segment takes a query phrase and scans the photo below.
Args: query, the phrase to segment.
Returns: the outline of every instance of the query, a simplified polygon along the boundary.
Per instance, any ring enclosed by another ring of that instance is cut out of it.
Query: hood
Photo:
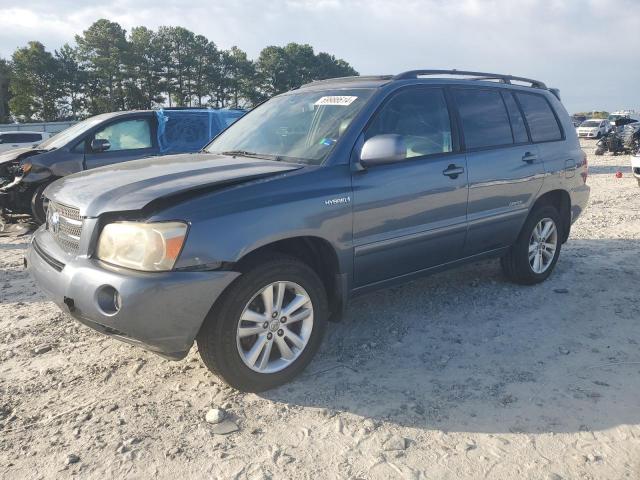
[[[41,153],[43,151],[35,149],[31,147],[25,148],[17,148],[9,150],[0,154],[0,165],[12,162],[19,159],[27,154],[34,155]]]
[[[195,190],[204,190],[298,169],[300,165],[260,159],[209,154],[182,154],[131,161],[77,173],[63,178],[51,184],[44,192],[48,198],[60,203],[80,209],[80,216],[94,217],[106,212],[140,210],[153,201]]]

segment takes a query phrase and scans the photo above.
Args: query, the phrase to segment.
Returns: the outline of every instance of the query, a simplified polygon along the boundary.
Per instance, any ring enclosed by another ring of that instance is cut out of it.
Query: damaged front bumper
[[[224,290],[240,273],[229,271],[216,271],[194,272],[177,271],[148,273],[108,266],[85,255],[71,256],[60,248],[51,234],[42,226],[34,235],[25,257],[25,266],[36,282],[61,309],[80,322],[100,332],[126,342],[138,345],[166,358],[181,359],[187,354],[204,320],[215,301]]]

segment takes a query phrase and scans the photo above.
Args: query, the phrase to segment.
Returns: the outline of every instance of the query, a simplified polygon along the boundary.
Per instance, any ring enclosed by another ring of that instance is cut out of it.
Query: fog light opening
[[[96,301],[100,310],[106,315],[113,315],[117,314],[121,307],[121,298],[119,293],[113,286],[106,285],[99,288],[96,293]]]

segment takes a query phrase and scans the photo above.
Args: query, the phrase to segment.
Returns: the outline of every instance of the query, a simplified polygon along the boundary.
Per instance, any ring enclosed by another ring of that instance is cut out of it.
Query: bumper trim
[[[55,259],[46,253],[39,245],[35,238],[32,243],[34,251],[48,264],[57,271],[60,272],[64,269],[65,265],[64,263],[60,261]]]

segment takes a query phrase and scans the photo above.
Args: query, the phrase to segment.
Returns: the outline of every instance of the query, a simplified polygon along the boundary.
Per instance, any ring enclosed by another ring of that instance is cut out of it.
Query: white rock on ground
[[[217,424],[221,422],[225,419],[225,414],[224,410],[216,408],[214,408],[209,410],[206,414],[205,419],[208,423],[213,424]]]

